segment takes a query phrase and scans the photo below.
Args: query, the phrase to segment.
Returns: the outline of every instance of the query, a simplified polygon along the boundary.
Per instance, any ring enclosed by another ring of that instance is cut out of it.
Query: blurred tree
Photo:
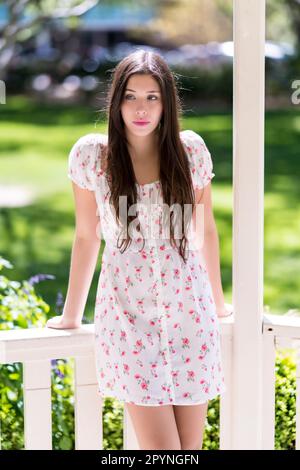
[[[187,43],[191,44],[204,43],[214,40],[217,41],[224,41],[232,39],[232,15],[228,14],[229,2],[225,0],[221,2],[221,9],[218,0],[166,0],[158,2],[154,1],[158,9],[157,18],[148,23],[148,34],[151,34],[154,41],[158,43],[162,42],[171,43],[177,46]],[[144,28],[143,34],[147,33]]]
[[[223,41],[232,40],[233,0],[148,0],[147,4],[151,3],[155,5],[157,9],[157,18],[148,24],[148,29],[144,27],[136,30],[134,35],[138,37],[142,34],[143,38],[151,39],[155,43],[160,44],[164,42],[173,44],[178,46],[187,43],[193,44],[198,43],[206,43],[210,41]],[[266,0],[266,35],[267,39],[277,42],[287,42],[295,45],[300,35],[300,0]]]
[[[288,7],[290,13],[290,17],[293,28],[296,38],[296,44],[299,49],[300,45],[300,0],[285,0]]]
[[[300,5],[299,0],[266,0],[266,35],[267,39],[272,40],[278,42],[286,42],[296,46],[297,40],[297,36],[295,24],[294,24],[290,9],[289,4],[294,4],[294,6],[298,3],[297,7],[299,11],[298,16],[300,13]],[[298,17],[299,25],[300,23],[300,16]]]
[[[13,59],[16,51],[16,44],[28,39],[36,34],[46,21],[53,19],[68,18],[74,16],[79,16],[97,4],[99,0],[65,0],[62,2],[59,0],[7,0],[6,4],[8,12],[8,19],[7,23],[2,30],[0,40],[0,78],[5,75],[5,71]]]

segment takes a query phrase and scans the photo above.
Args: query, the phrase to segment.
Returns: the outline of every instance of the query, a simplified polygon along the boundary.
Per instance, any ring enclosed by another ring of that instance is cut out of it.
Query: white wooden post
[[[222,359],[224,372],[225,382],[227,389],[225,394],[220,396],[220,412],[219,431],[220,441],[219,446],[220,450],[230,450],[232,447],[232,416],[234,404],[232,398],[232,360],[233,355],[232,346],[232,334],[225,334],[225,325],[221,324],[222,331],[221,340]]]
[[[235,318],[233,336],[233,379],[232,386],[233,400],[232,431],[232,446],[233,450],[262,449],[262,332],[263,310],[263,219],[264,197],[264,100],[265,0],[234,0],[234,33],[234,75],[233,98],[233,176],[234,190],[233,229],[233,304],[235,311]]]
[[[25,450],[52,450],[52,427],[51,404],[51,365],[50,360],[35,360],[33,361],[24,361],[23,366],[23,388],[24,410],[24,430]]]
[[[271,326],[266,325],[264,328],[263,343],[263,401],[262,446],[262,450],[275,450],[275,386],[276,376],[275,372],[276,358],[276,349],[274,332]]]
[[[102,400],[98,392],[98,386],[97,382],[94,356],[75,357],[75,371],[74,376],[75,386],[75,390],[74,394],[75,398],[74,408],[75,416],[75,450],[103,450],[103,440]]]

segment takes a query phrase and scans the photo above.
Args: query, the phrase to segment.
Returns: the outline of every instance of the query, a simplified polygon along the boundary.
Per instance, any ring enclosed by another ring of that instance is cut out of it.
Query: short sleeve
[[[184,130],[186,131],[181,131],[180,135],[188,156],[192,178],[193,184],[195,188],[202,188],[208,184],[215,175],[213,171],[213,165],[211,155],[203,139],[200,135],[195,132],[191,130]]]
[[[87,189],[94,192],[96,185],[97,169],[99,146],[97,145],[100,137],[96,134],[87,134],[76,141],[70,151],[68,162],[68,177],[83,189]]]

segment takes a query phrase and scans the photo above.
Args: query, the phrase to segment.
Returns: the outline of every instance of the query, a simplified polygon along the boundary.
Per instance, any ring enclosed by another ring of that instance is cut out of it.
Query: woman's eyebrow
[[[148,91],[145,93],[160,93],[160,91],[154,90],[150,90],[152,91]],[[134,90],[126,88],[126,92],[127,91],[137,92]]]

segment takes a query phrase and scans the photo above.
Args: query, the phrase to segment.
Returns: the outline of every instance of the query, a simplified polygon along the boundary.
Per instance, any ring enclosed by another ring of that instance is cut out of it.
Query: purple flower
[[[48,279],[55,279],[55,276],[46,274],[37,274],[34,276],[30,277],[30,279],[28,281],[29,284],[33,285],[40,282],[41,281]]]
[[[62,311],[64,304],[64,298],[61,292],[59,291],[57,295],[56,304],[56,310],[58,313],[62,313]]]

